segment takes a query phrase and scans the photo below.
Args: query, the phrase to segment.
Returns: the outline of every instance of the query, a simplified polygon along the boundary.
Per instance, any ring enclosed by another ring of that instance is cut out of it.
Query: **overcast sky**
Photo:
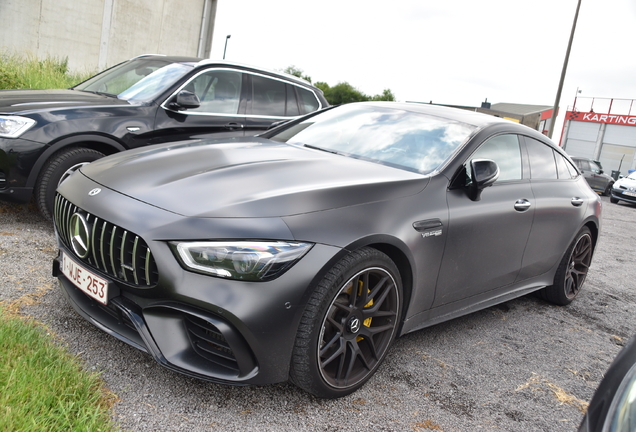
[[[280,71],[291,65],[298,67],[315,82],[322,81],[332,86],[344,80],[368,95],[380,94],[385,88],[391,89],[399,101],[415,101],[477,106],[483,101],[544,105],[553,106],[578,0],[325,0],[309,2],[294,0],[218,0],[211,58],[222,58],[227,35],[232,35],[227,44],[226,59]],[[560,106],[562,114],[573,102],[578,87],[582,97],[636,99],[636,56],[633,49],[636,38],[636,0],[582,0]],[[559,116],[555,130],[555,139],[562,128],[563,116]],[[596,102],[595,111],[601,112],[600,102]]]

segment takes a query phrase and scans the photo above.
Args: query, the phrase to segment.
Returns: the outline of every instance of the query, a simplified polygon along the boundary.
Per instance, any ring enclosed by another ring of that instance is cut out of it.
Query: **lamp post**
[[[223,58],[224,60],[225,58],[227,48],[227,44],[229,39],[231,36],[232,35],[227,35],[226,38],[224,51]]]
[[[558,89],[553,109],[552,117],[548,133],[548,137],[552,138],[557,116],[558,107],[561,95],[566,72],[573,39],[577,22],[579,11],[581,4],[581,0],[578,0],[577,7],[573,23],[570,37],[563,66]]]

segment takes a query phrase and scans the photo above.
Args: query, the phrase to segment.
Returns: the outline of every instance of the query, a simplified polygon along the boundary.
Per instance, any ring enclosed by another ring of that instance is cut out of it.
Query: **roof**
[[[238,62],[223,60],[206,59],[202,59],[197,65],[222,65],[233,66],[250,70],[264,72],[270,75],[275,76],[283,77],[289,80],[304,84],[310,86],[314,87],[312,83],[304,79],[284,72],[272,70]]]
[[[510,103],[496,103],[491,105],[490,110],[500,111],[503,112],[520,115],[524,116],[539,113],[553,109],[553,106],[537,105],[520,104]]]
[[[240,68],[268,74],[268,75],[280,77],[298,83],[316,88],[313,84],[306,80],[284,72],[271,70],[243,63],[224,60],[204,59],[196,57],[178,56],[169,56],[161,54],[144,54],[132,58],[129,60],[146,57],[153,57],[162,58],[170,62],[189,63],[194,63],[195,66],[214,65],[236,67]]]
[[[380,106],[396,109],[408,110],[443,118],[453,120],[480,127],[490,124],[499,123],[511,124],[509,121],[499,117],[492,116],[471,110],[466,110],[454,107],[424,103],[410,102],[360,102],[356,104],[362,104]]]

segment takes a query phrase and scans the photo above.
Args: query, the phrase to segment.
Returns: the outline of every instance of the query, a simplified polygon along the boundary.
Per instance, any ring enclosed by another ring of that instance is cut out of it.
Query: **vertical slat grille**
[[[90,244],[88,255],[84,258],[75,257],[88,266],[99,270],[122,282],[139,287],[150,287],[156,285],[158,280],[158,271],[150,250],[145,241],[138,236],[96,216],[82,210],[58,194],[55,201],[54,220],[59,236],[66,246],[72,250],[70,222],[73,214],[78,213],[83,216],[89,228],[89,238]]]

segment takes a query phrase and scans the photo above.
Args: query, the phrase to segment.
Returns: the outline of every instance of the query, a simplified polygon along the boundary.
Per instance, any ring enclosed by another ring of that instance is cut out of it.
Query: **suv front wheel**
[[[103,153],[92,149],[79,147],[79,148],[64,149],[56,153],[47,161],[40,174],[36,183],[34,196],[37,207],[41,214],[46,218],[50,220],[52,219],[55,194],[57,187],[67,178],[82,166],[105,156]]]

